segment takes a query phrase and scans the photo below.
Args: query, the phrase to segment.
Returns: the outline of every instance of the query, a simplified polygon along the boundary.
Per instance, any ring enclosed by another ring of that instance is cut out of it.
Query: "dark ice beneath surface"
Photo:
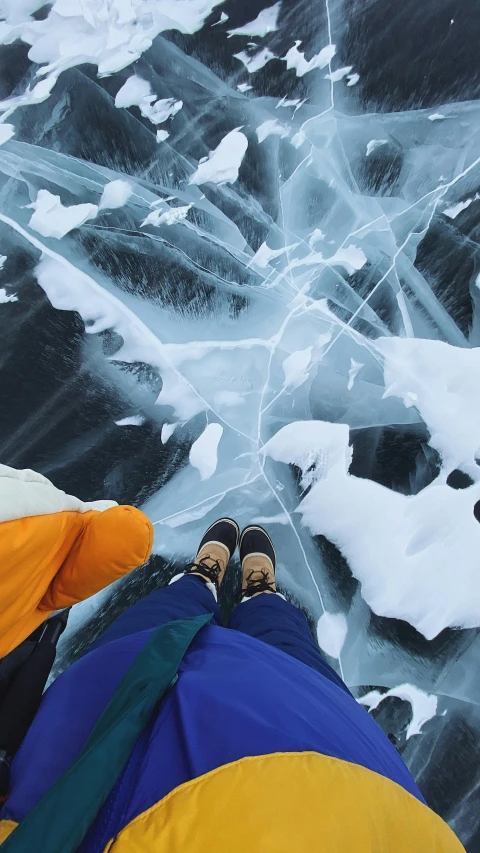
[[[141,506],[156,524],[155,553],[148,565],[75,611],[58,657],[57,672],[70,662],[130,603],[167,581],[192,554],[204,528],[219,514],[266,523],[278,547],[280,586],[305,612],[328,658],[394,741],[431,806],[448,821],[470,852],[480,851],[480,585],[475,561],[480,541],[479,512],[479,257],[480,169],[478,76],[479,17],[472,2],[360,3],[355,0],[247,2],[170,0],[168,22],[163,0],[132,4],[137,19],[121,23],[113,2],[84,2],[85,18],[65,12],[65,4],[29,4],[2,3],[6,23],[0,53],[1,140],[0,159],[0,431],[1,463],[40,470],[58,486],[85,499],[108,498]],[[106,186],[118,180],[111,202],[67,224],[65,211],[47,212],[55,195],[64,208],[99,204]],[[238,566],[233,565],[222,597],[226,619],[238,587]],[[121,62],[125,44],[112,35],[128,31],[130,54]],[[314,436],[303,427],[313,419],[320,426]],[[45,78],[51,95],[33,88]]]

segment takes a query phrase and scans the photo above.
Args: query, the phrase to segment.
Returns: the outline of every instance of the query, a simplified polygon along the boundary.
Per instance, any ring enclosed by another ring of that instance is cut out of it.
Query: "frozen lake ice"
[[[145,568],[73,611],[59,658],[62,667],[123,608],[175,573],[193,554],[205,527],[222,514],[267,525],[276,545],[281,589],[304,607],[323,651],[353,691],[394,740],[430,805],[448,821],[470,852],[480,851],[480,573],[477,560],[480,549],[480,106],[478,100],[478,15],[472,3],[359,3],[346,0],[246,0],[55,0],[2,0],[0,34],[0,443],[2,463],[36,469],[83,500],[108,498],[141,506],[155,523],[155,554]],[[224,607],[229,609],[236,581],[233,570]]]

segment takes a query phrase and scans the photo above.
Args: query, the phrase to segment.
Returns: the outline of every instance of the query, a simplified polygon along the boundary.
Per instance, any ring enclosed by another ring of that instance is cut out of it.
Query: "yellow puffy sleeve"
[[[83,515],[84,527],[52,581],[39,605],[39,610],[50,611],[70,606],[91,596],[142,564],[146,562],[151,552],[153,541],[153,526],[147,516],[139,510],[130,506],[114,506],[102,512],[90,511]]]

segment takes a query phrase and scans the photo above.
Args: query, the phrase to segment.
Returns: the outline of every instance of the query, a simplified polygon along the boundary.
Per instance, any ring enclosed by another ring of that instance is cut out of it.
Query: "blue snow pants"
[[[347,686],[323,657],[311,634],[305,615],[291,603],[274,594],[260,594],[238,605],[233,612],[228,628],[239,631],[275,647],[312,668],[348,692]],[[112,623],[101,636],[90,646],[89,651],[106,643],[137,632],[158,627],[170,621],[209,613],[213,614],[213,624],[222,626],[221,614],[215,598],[203,581],[196,577],[185,575],[177,581],[153,592],[131,606]]]

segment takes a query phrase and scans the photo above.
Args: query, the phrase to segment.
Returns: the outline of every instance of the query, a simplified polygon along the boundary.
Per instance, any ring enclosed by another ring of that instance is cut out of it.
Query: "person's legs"
[[[114,640],[142,631],[159,627],[169,622],[194,616],[213,613],[213,624],[221,624],[221,617],[217,602],[211,591],[201,579],[183,574],[178,580],[170,585],[156,590],[124,611],[88,649],[89,651]]]
[[[114,640],[142,631],[159,627],[171,621],[209,613],[213,614],[213,624],[222,625],[221,615],[217,602],[217,589],[222,580],[229,561],[237,545],[238,533],[238,525],[232,519],[220,519],[208,528],[200,543],[194,562],[188,565],[183,573],[174,577],[168,586],[157,590],[130,607],[113,622],[100,638],[89,647],[89,651]]]
[[[230,621],[229,627],[247,634],[279,649],[314,669],[349,693],[348,689],[342,680],[324,658],[313,638],[305,616],[298,608],[277,594],[261,593],[241,603],[235,608]]]
[[[311,633],[306,618],[302,612],[276,592],[275,572],[276,558],[273,543],[266,531],[257,525],[250,525],[243,530],[240,539],[239,546],[242,569],[242,600],[233,613],[229,627],[247,634],[277,648],[314,669],[349,693],[348,689],[342,680],[324,658]]]

